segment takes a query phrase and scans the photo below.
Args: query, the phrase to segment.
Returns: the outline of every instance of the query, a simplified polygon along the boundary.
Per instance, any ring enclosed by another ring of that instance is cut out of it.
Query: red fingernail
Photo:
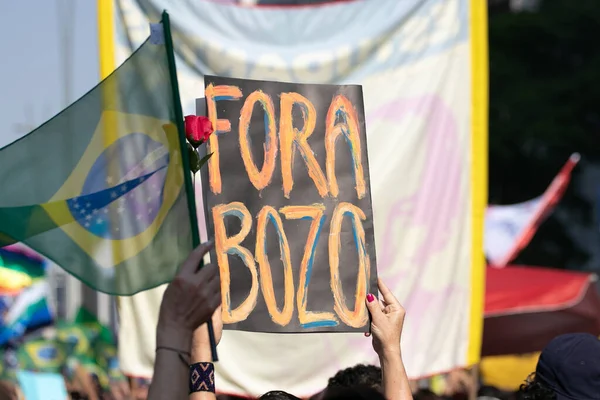
[[[367,300],[369,303],[374,301],[375,299],[373,295],[369,293],[368,295],[367,293]]]

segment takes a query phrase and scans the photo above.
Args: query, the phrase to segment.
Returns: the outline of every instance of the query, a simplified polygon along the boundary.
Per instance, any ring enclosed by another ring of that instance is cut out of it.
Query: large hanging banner
[[[195,114],[195,99],[204,97],[205,75],[284,82],[345,85],[360,84],[363,90],[378,275],[387,283],[408,311],[403,334],[403,359],[410,377],[417,378],[477,363],[481,345],[484,279],[483,220],[486,203],[487,155],[487,18],[484,0],[395,0],[357,1],[307,7],[244,7],[207,1],[185,2],[162,0],[117,0],[115,6],[117,63],[123,61],[148,33],[148,23],[157,21],[163,8],[170,12],[176,47],[179,82],[185,114]],[[303,397],[323,389],[328,379],[340,369],[360,363],[378,363],[370,341],[361,333],[272,334],[226,330],[219,346],[220,361],[217,365],[217,390],[230,393],[258,395],[273,389],[282,389]],[[126,373],[137,376],[151,376],[154,356],[154,340],[139,344],[155,327],[162,288],[120,300],[120,358]],[[281,115],[275,114],[275,130],[281,138]],[[279,203],[273,206],[284,224],[288,223]],[[341,248],[356,258],[354,243]],[[320,311],[312,307],[312,286],[308,292],[308,310]],[[250,212],[256,228],[258,207]],[[290,196],[294,198],[299,190],[295,183]],[[206,231],[206,221],[200,216],[201,230]],[[279,312],[285,299],[277,297]],[[273,232],[273,223],[269,220],[268,232]],[[294,268],[294,281],[301,279]],[[299,324],[295,315],[289,324]],[[351,229],[349,218],[343,226]],[[253,156],[263,161],[263,153]],[[203,199],[198,187],[198,203]]]

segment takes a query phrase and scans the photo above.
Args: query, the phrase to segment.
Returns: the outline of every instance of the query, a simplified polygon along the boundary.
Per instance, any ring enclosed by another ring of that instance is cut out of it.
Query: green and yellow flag
[[[67,361],[69,354],[69,350],[65,344],[53,339],[49,339],[40,338],[29,340],[24,343],[18,348],[17,353],[18,364],[20,369],[37,372],[59,373],[63,368]]]
[[[197,239],[195,208],[189,168],[171,39],[168,27],[168,17],[164,13],[163,24],[154,25],[153,35],[126,61],[112,74],[72,105],[26,136],[0,150],[0,185],[3,189],[0,206],[0,246],[21,241],[48,258],[96,290],[114,295],[128,295],[157,286],[172,279],[179,265],[188,255]]]

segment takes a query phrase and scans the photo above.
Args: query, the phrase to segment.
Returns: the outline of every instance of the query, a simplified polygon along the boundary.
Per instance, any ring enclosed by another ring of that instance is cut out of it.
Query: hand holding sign
[[[171,348],[189,354],[193,332],[200,326],[207,322],[219,305],[221,300],[217,265],[208,264],[197,270],[205,254],[213,247],[213,243],[207,242],[194,249],[181,266],[177,275],[165,291],[160,307],[157,331],[157,347]]]
[[[206,76],[205,80],[207,114],[216,131],[207,142],[212,155],[202,179],[209,234],[214,234],[215,249],[211,256],[219,265],[223,306],[222,318],[225,328],[265,332],[364,331],[368,329],[368,314],[364,299],[377,280],[362,91],[361,86],[304,85],[234,79]]]
[[[196,329],[193,336],[191,352],[191,363],[204,362],[212,362],[210,336],[209,338],[208,324],[204,324]],[[212,317],[212,324],[214,332],[215,341],[215,345],[218,345],[222,337],[223,325],[221,315],[222,311],[220,305],[215,311]]]
[[[386,353],[400,353],[400,341],[405,315],[405,311],[403,307],[383,282],[380,278],[378,281],[378,288],[383,297],[383,301],[378,300],[374,295],[369,293],[366,299],[368,308],[372,318],[371,325],[371,333],[373,336],[373,347],[376,353],[381,357]]]
[[[373,347],[380,360],[385,398],[395,400],[412,399],[412,391],[401,356],[401,335],[406,311],[380,278],[377,285],[383,297],[383,301],[378,300],[373,294],[368,294],[366,300],[371,317],[371,330],[373,337]]]

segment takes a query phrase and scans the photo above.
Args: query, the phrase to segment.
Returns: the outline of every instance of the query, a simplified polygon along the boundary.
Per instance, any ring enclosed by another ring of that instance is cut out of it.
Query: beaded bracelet
[[[189,380],[189,393],[202,392],[208,392],[215,393],[214,374],[214,367],[213,363],[207,362],[201,362],[190,365]]]

